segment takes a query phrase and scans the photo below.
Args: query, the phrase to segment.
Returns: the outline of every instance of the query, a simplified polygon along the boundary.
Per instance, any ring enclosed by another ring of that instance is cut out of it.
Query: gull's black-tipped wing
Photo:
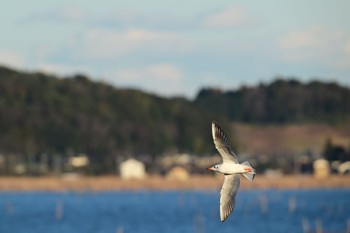
[[[235,198],[239,188],[240,184],[240,176],[241,175],[238,174],[234,175],[225,175],[225,177],[220,196],[220,218],[222,222],[224,222],[232,212],[234,210],[235,204]]]
[[[231,162],[238,163],[238,161],[237,157],[231,148],[229,144],[228,139],[225,133],[215,121],[213,121],[212,124],[212,135],[215,146],[218,151],[222,157],[224,163],[225,162]]]

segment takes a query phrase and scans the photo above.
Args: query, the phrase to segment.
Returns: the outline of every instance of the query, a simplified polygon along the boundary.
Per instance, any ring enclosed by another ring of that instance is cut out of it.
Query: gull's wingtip
[[[219,127],[218,123],[214,120],[212,122],[212,129],[213,131],[217,128]]]
[[[212,123],[212,136],[215,141],[216,136],[216,132],[215,134],[217,126],[217,122],[213,120]]]
[[[222,217],[220,218],[222,219],[220,219],[222,223],[226,221],[225,220],[228,218],[226,217],[227,218]]]

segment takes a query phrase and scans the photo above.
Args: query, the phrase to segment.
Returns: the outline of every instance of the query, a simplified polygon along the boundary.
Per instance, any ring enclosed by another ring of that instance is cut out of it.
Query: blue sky
[[[119,87],[129,87],[138,88],[165,96],[182,95],[193,98],[200,88],[211,86],[226,89],[232,89],[243,85],[252,85],[273,80],[277,76],[294,76],[305,82],[315,78],[327,81],[335,81],[350,87],[350,0],[297,0],[291,1],[271,0],[259,1],[193,0],[162,1],[158,0],[138,1],[101,0],[97,1],[35,0],[26,2],[13,0],[2,4],[0,11],[1,42],[0,47],[0,64],[23,70],[47,72],[61,76],[82,73],[96,80],[101,80]]]

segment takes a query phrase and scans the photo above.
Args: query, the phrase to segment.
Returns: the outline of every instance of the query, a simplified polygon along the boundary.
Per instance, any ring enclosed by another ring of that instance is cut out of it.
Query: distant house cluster
[[[275,156],[260,154],[240,154],[239,159],[240,163],[249,159],[259,174],[264,174],[268,176],[281,176],[285,174],[300,174],[313,175],[319,178],[327,177],[332,174],[338,174],[343,175],[350,174],[350,159],[348,159],[348,152],[333,146],[328,148],[324,155],[316,154],[311,152],[298,154],[288,153],[273,155]],[[153,158],[147,155],[141,156],[115,156],[115,170],[117,175],[126,180],[135,179],[143,179],[150,175],[160,175],[173,180],[186,180],[192,175],[212,175],[207,172],[206,168],[221,162],[221,157],[217,154],[209,156],[198,156],[185,153],[168,153]],[[55,175],[70,179],[80,175],[86,175],[95,174],[91,171],[96,165],[91,160],[87,154],[81,153],[65,156],[53,155],[49,156],[45,154],[37,156],[29,157],[24,161],[15,155],[6,155],[0,154],[0,174],[21,175]]]
[[[271,167],[268,166],[259,173],[269,176],[281,176],[285,174],[302,174],[313,175],[318,178],[324,178],[329,176],[332,174],[339,174],[341,175],[350,174],[350,161],[343,162],[335,161],[331,162],[319,156],[309,155],[292,156],[285,158],[285,168],[283,165],[275,168],[273,163]],[[184,180],[188,179],[193,174],[206,174],[206,168],[221,162],[221,158],[217,155],[201,157],[193,156],[186,154],[173,154],[171,155],[165,155],[159,158],[153,166],[157,167],[157,170],[153,167],[152,174],[160,174],[169,179]],[[146,168],[151,166],[132,158],[124,161],[120,165],[120,176],[125,179],[143,179],[147,174]],[[265,161],[263,156],[261,157],[249,155],[241,155],[240,161],[251,160],[254,165],[264,163],[268,165],[270,160]]]

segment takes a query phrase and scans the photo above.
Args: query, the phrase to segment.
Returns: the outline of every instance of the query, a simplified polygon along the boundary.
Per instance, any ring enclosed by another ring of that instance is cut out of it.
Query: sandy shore
[[[172,180],[162,177],[156,176],[152,176],[142,180],[123,180],[115,176],[105,176],[101,177],[75,177],[71,178],[49,177],[0,177],[0,191],[29,191],[33,190],[52,191],[63,191],[67,190],[78,191],[96,191],[119,190],[197,190],[202,190],[219,189],[223,181],[223,176],[193,176],[186,180]],[[311,176],[298,176],[271,177],[257,176],[253,183],[245,179],[241,179],[241,189],[265,189],[272,188],[283,189],[281,188],[294,189],[321,188],[350,188],[350,176],[333,176],[321,179],[317,179]]]

